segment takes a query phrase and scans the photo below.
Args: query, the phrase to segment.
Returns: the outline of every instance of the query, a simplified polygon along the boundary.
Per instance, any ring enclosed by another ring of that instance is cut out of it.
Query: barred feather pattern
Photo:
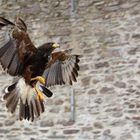
[[[76,82],[77,81],[76,79],[78,75],[79,67],[79,56],[77,55],[70,55],[66,60],[62,61],[56,60],[56,62],[49,67],[44,73],[44,76],[46,80],[45,83],[46,83],[46,87],[57,85],[62,85],[67,83],[71,85],[72,85],[72,82]]]

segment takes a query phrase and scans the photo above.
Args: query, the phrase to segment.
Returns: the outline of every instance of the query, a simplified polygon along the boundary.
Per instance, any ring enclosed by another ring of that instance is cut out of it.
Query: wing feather
[[[10,75],[15,76],[19,75],[23,75],[22,73],[24,69],[25,63],[27,63],[26,58],[28,55],[28,59],[35,53],[37,49],[35,47],[31,41],[26,31],[27,29],[27,27],[23,20],[21,18],[17,18],[15,22],[15,24],[8,20],[4,18],[0,17],[0,25],[1,27],[4,26],[12,25],[12,29],[11,30],[8,34],[8,42],[6,39],[6,43],[0,48],[0,62],[4,70],[7,69],[7,71]]]
[[[9,66],[8,67],[8,71],[7,72],[12,75],[16,75],[18,72],[20,65],[23,65],[19,63],[21,62],[18,61],[18,57],[17,54],[15,54]]]
[[[10,25],[14,25],[12,26],[16,25],[12,22],[2,17],[0,17],[0,24],[4,26]]]
[[[79,60],[78,55],[73,55],[69,53],[71,52],[67,51],[62,51],[64,52],[57,52],[57,55],[53,54],[52,53],[53,58],[52,56],[50,60],[48,63],[47,68],[44,73],[45,78],[45,82],[47,87],[55,85],[60,85],[68,83],[68,84],[72,85],[72,82],[76,82],[77,81],[76,79],[78,75],[79,67]]]
[[[4,47],[3,46],[0,50],[0,57],[1,55],[0,60],[2,65],[5,70],[9,65],[12,58],[16,50],[14,46],[15,46],[15,44],[11,39],[8,41],[9,42],[5,44]]]

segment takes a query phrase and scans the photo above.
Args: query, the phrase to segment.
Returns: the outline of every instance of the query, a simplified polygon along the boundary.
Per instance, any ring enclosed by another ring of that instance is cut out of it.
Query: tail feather
[[[44,109],[43,100],[41,99],[36,100],[38,101],[38,103],[40,114],[44,112]]]
[[[30,110],[31,121],[35,120],[34,119],[34,113],[32,101],[29,106]]]
[[[32,100],[32,103],[35,116],[39,117],[39,115],[36,105],[36,101],[34,100]]]
[[[24,119],[30,120],[28,119],[30,119],[30,115],[29,104],[28,106],[27,101],[25,105],[25,110]]]
[[[40,103],[42,111],[42,114],[45,110],[44,105],[42,100],[41,99]]]
[[[11,111],[9,112],[14,113],[18,103],[20,97],[19,96],[17,92],[16,91],[14,92],[10,92],[10,93],[6,100],[7,100],[6,106],[8,109],[8,111]]]
[[[18,104],[19,98],[19,96],[15,96],[15,98],[12,105],[11,106],[11,113],[14,113]]]
[[[14,91],[10,93],[7,99],[6,107],[9,109],[11,108],[11,106],[14,102],[15,98],[17,95],[15,91]]]
[[[19,119],[22,120],[23,120],[25,112],[25,103],[24,105],[21,99],[20,98],[20,102],[19,115]]]
[[[5,91],[5,95],[3,97],[4,100],[7,100],[8,98],[8,96],[9,98],[12,93],[10,92],[7,93],[7,89],[9,88],[6,88]]]
[[[25,82],[22,77],[17,83],[13,83],[15,84],[9,86],[6,91],[9,92],[5,94],[3,98],[6,100],[6,106],[11,113],[14,113],[17,107],[17,106],[19,102],[19,119],[21,120],[25,119],[33,121],[35,117],[39,117],[44,111],[45,110],[43,100],[39,98],[37,94],[33,88],[28,85],[27,86]]]
[[[35,99],[35,103],[37,112],[37,116],[40,116],[40,104],[38,100],[39,99]]]

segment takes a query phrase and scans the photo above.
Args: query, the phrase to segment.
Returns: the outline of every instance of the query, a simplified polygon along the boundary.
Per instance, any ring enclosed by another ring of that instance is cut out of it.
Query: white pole
[[[71,112],[71,116],[70,117],[71,121],[75,121],[75,98],[74,91],[73,87],[71,87],[70,94],[70,105],[71,109],[70,107]],[[70,10],[71,17],[70,22],[71,20],[71,25],[75,24],[75,20],[76,8],[77,0],[70,0],[71,6],[71,12]],[[72,39],[71,45],[74,46],[76,45],[75,36],[73,28],[71,30],[71,41]]]
[[[71,121],[75,121],[75,101],[74,90],[75,89],[71,88],[70,97],[70,103],[71,109],[70,107],[71,111],[71,115],[70,119]]]

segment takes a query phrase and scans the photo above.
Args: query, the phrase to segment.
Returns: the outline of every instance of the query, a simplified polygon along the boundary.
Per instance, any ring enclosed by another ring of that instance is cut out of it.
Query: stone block
[[[112,93],[114,92],[114,88],[112,87],[102,87],[100,91],[101,94]]]
[[[54,126],[54,122],[53,121],[48,119],[49,120],[42,120],[40,123],[40,127],[50,127]]]
[[[115,86],[119,88],[125,88],[126,87],[126,83],[118,81],[114,83]]]
[[[95,68],[97,69],[105,67],[109,67],[109,63],[107,62],[100,62],[95,64]]]
[[[97,91],[94,89],[90,89],[88,92],[89,95],[93,95],[97,94]]]
[[[79,132],[81,130],[77,129],[67,129],[62,131],[64,132],[62,133],[67,134],[75,134]]]

